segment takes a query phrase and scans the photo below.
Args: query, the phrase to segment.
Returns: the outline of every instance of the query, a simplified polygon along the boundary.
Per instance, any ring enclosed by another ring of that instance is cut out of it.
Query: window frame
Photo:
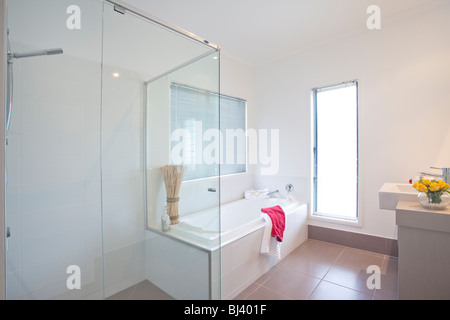
[[[311,147],[311,192],[310,197],[311,209],[309,213],[309,218],[313,220],[326,221],[341,224],[362,227],[362,213],[360,209],[360,187],[361,183],[360,170],[360,105],[359,101],[360,91],[360,84],[359,80],[351,80],[335,84],[315,87],[311,89],[311,132],[312,136]],[[317,105],[317,93],[325,91],[348,87],[354,85],[356,88],[356,167],[356,213],[356,219],[347,219],[334,215],[317,212],[317,180],[318,170],[317,165],[319,151],[317,147],[318,128]]]
[[[247,100],[240,98],[200,88],[174,81],[171,81],[169,87],[169,97],[172,97],[172,86],[178,86],[189,90],[202,92],[200,93],[214,96],[219,99],[218,111],[219,115],[219,124],[218,129],[223,137],[219,143],[219,147],[221,155],[219,157],[219,163],[213,165],[218,166],[218,170],[217,174],[207,175],[208,176],[185,177],[183,178],[183,182],[188,182],[214,178],[248,173],[248,150],[247,127],[248,123],[247,112]],[[242,128],[244,135],[244,141],[245,163],[237,163],[234,165],[239,165],[243,171],[226,173],[223,173],[223,166],[228,164],[226,161],[225,145],[226,137],[226,133],[222,131],[222,118],[221,114],[223,111],[223,105],[221,102],[223,98],[231,100],[235,100],[243,104],[244,110],[243,114],[244,118],[243,120],[244,128]],[[169,137],[173,131],[171,115],[169,118]],[[169,104],[170,110],[169,114],[172,115],[172,100]],[[169,141],[169,145],[171,145],[171,141]]]

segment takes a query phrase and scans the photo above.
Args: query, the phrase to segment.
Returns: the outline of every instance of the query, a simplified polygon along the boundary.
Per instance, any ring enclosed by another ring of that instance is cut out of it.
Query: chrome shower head
[[[47,54],[48,55],[52,55],[63,54],[63,50],[61,48],[57,48],[55,49],[48,49],[46,50]]]

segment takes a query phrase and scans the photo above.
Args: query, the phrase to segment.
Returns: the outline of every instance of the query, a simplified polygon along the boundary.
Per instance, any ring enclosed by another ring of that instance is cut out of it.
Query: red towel
[[[283,210],[280,206],[277,205],[277,206],[266,208],[261,209],[261,212],[268,214],[272,221],[272,229],[271,236],[273,237],[277,237],[277,242],[282,242],[283,240],[283,236],[285,228],[285,214]]]

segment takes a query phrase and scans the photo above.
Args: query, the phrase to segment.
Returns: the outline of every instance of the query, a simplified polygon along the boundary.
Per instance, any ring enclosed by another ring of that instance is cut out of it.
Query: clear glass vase
[[[442,210],[447,208],[450,204],[450,195],[446,192],[445,192],[441,195],[434,194],[422,192],[420,192],[418,196],[418,200],[419,202],[424,208],[434,210]]]

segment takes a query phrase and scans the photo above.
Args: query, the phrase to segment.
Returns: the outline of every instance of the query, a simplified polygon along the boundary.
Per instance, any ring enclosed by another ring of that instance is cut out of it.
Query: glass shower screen
[[[160,247],[158,252],[153,252],[155,244],[176,239],[171,234],[161,231],[160,225],[152,225],[149,221],[159,221],[167,196],[158,167],[174,163],[170,160],[169,104],[170,81],[162,82],[162,78],[210,90],[219,91],[219,64],[217,48],[184,34],[174,27],[167,27],[153,20],[145,13],[115,5],[113,1],[91,0],[9,0],[7,9],[10,50],[12,99],[6,151],[6,225],[7,229],[6,290],[7,299],[101,299],[108,298],[149,299],[184,298],[171,288],[181,279],[175,274],[158,274],[153,266],[166,264],[173,256],[172,249]],[[180,217],[206,207],[215,208],[219,221],[219,176],[214,176],[207,183],[181,183],[178,208]],[[201,298],[219,298],[217,280],[219,251],[201,248],[197,255],[205,256],[208,279],[192,279],[188,285],[193,288],[206,281],[206,294]],[[196,255],[188,255],[185,260],[176,260],[180,268],[190,264]],[[150,97],[148,83],[152,79],[161,86]],[[174,247],[187,244],[178,238]],[[150,98],[159,103],[154,107],[148,104]],[[188,252],[200,247],[188,245]],[[164,288],[167,277],[173,282]],[[190,298],[200,297],[192,291]],[[214,188],[216,192],[207,192],[207,188]],[[130,295],[139,292],[140,296]]]
[[[7,299],[79,299],[89,297],[103,298],[101,229],[100,158],[101,67],[102,14],[103,6],[102,1],[88,0],[78,1],[75,9],[72,1],[51,1],[16,0],[8,2],[7,8],[13,91],[10,124],[7,134],[6,161],[7,170],[6,195],[6,224],[10,231],[7,254]],[[76,7],[80,9],[81,24],[78,29],[71,29],[71,23],[77,15]],[[59,48],[58,52],[47,49]]]

